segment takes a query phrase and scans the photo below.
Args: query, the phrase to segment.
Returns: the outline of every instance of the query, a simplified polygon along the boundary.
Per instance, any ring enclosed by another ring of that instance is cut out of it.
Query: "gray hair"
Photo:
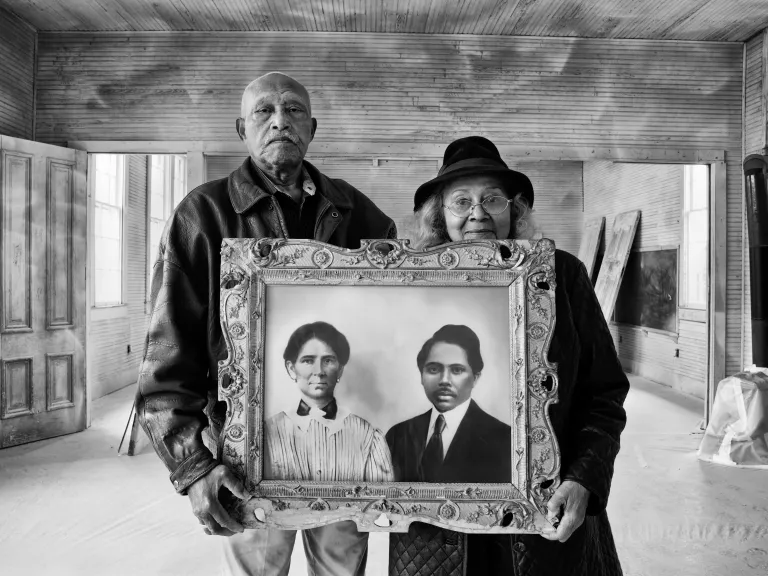
[[[415,224],[415,237],[413,241],[414,248],[423,249],[452,241],[448,235],[443,208],[443,187],[439,187],[422,205],[414,214]],[[519,193],[512,199],[511,210],[513,211],[509,239],[526,239],[533,238],[536,233],[536,228],[531,208],[523,195]]]

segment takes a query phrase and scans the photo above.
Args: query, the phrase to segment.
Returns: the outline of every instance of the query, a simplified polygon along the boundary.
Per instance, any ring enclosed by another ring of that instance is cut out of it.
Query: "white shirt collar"
[[[326,427],[332,435],[342,429],[344,425],[344,421],[351,413],[345,408],[337,405],[337,411],[336,418],[332,420],[324,418],[324,413],[320,410],[311,409],[309,414],[305,416],[301,416],[294,410],[286,414],[295,426],[305,433],[308,431],[312,421],[316,421]]]
[[[445,420],[445,427],[442,433],[442,439],[444,454],[445,455],[470,405],[470,398],[464,402],[451,410],[441,413],[433,406],[431,411],[430,420],[426,441],[428,442],[434,431],[434,425],[437,419],[438,415],[442,414]]]
[[[305,193],[313,197],[316,191],[316,186],[313,181],[309,173],[306,169],[306,167],[302,166],[302,188]]]

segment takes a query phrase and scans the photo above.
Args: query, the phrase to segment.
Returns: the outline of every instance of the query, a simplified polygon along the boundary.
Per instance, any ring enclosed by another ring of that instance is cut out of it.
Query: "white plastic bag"
[[[746,371],[724,379],[719,383],[709,423],[698,451],[698,459],[731,466],[768,469],[768,369],[750,367]]]

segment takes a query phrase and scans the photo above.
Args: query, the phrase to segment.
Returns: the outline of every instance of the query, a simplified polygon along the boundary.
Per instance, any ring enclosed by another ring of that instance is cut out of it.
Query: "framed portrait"
[[[407,531],[411,521],[424,522],[463,532],[536,533],[548,526],[546,504],[560,482],[560,451],[549,419],[549,408],[558,398],[557,370],[546,358],[555,324],[554,244],[551,240],[458,242],[423,250],[411,250],[407,240],[364,240],[360,249],[349,250],[313,241],[277,239],[225,239],[222,243],[220,317],[229,357],[218,364],[219,399],[227,403],[227,413],[218,448],[220,459],[243,480],[251,499],[227,499],[228,510],[247,528],[303,529],[353,519],[360,530]]]

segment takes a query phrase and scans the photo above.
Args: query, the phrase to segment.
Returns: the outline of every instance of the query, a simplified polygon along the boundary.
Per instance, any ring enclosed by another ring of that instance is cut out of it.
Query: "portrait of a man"
[[[451,482],[509,482],[511,478],[511,427],[487,413],[471,398],[484,367],[478,335],[466,325],[446,325],[438,329],[423,345],[416,358],[423,391],[432,406],[427,412],[394,425],[386,434],[387,443],[392,454],[396,481]]]
[[[320,481],[352,481],[381,482],[394,480],[392,461],[383,433],[364,419],[354,414],[336,401],[335,392],[350,357],[350,345],[346,337],[330,323],[319,321],[300,326],[291,334],[283,354],[285,369],[295,384],[298,400],[294,410],[280,412],[267,419],[265,426],[265,445],[264,478],[273,480],[282,479]]]

